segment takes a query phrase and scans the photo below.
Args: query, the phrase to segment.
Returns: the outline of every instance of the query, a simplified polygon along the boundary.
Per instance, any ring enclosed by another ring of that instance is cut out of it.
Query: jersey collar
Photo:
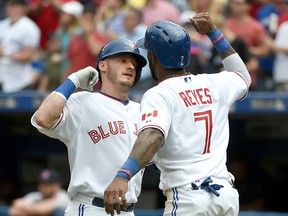
[[[118,101],[124,105],[127,105],[129,103],[129,99],[125,100],[120,99],[107,94],[102,92],[100,90],[98,91],[97,92],[103,95]]]

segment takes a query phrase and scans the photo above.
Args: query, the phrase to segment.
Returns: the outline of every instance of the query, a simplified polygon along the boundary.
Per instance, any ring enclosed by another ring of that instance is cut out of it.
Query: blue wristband
[[[230,44],[225,38],[219,29],[215,29],[210,35],[207,36],[209,37],[211,41],[214,45],[218,53],[220,53],[224,52],[230,48],[231,46]]]
[[[220,53],[224,52],[230,48],[231,46],[229,42],[223,37],[222,37],[219,42],[217,42],[214,46],[216,49],[218,53]]]
[[[218,29],[215,29],[212,33],[208,35],[209,38],[212,42],[212,44],[214,40],[215,41],[218,37],[222,35],[221,31],[217,28]]]
[[[75,91],[76,87],[74,83],[69,79],[67,79],[64,83],[59,86],[56,90],[53,91],[56,92],[57,92],[63,95],[66,99],[67,101],[68,99],[73,92]]]
[[[141,171],[141,166],[139,164],[136,159],[132,158],[129,157],[127,160],[118,172],[116,176],[118,177],[127,178],[125,179],[130,180],[140,169]]]
[[[117,175],[116,173],[116,177],[119,177],[127,179],[129,181],[130,180],[130,176],[125,172],[121,171],[118,171]]]

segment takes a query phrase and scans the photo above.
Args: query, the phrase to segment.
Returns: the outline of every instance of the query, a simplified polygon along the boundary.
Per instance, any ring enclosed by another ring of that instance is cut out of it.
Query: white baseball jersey
[[[21,18],[15,23],[13,25],[8,17],[0,22],[0,46],[3,51],[4,56],[0,57],[0,81],[2,82],[3,92],[13,92],[21,90],[32,83],[32,76],[31,74],[33,70],[31,62],[15,61],[6,56],[8,55],[15,54],[23,50],[24,48],[29,47],[37,48],[39,46],[40,38],[40,31],[36,24],[32,20],[25,16]]]
[[[242,99],[246,95],[248,88],[246,81],[240,73],[224,71],[216,74],[186,75],[177,77],[169,78],[163,81],[158,85],[147,91],[144,95],[141,102],[141,114],[140,131],[149,128],[156,128],[162,131],[165,137],[165,143],[154,156],[155,163],[161,172],[160,179],[160,189],[166,190],[188,184],[195,180],[199,180],[209,176],[219,178],[225,178],[229,179],[229,174],[226,167],[226,150],[229,138],[228,113],[233,102],[238,99]]]
[[[100,92],[92,93],[84,91],[72,94],[66,104],[58,123],[50,130],[42,129],[35,123],[34,114],[31,120],[33,125],[41,132],[53,138],[57,138],[67,145],[68,152],[68,156],[71,174],[71,178],[68,190],[69,198],[73,198],[79,193],[92,197],[103,198],[106,187],[110,184],[117,173],[128,157],[130,153],[138,134],[138,129],[137,124],[140,117],[140,104],[129,100],[126,105],[118,100]],[[140,172],[129,181],[129,188],[126,195],[127,203],[135,203],[140,192],[142,177],[142,172]]]

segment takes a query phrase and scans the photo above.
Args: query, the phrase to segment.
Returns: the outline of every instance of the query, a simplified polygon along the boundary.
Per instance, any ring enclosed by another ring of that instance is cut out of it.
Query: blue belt
[[[209,177],[207,178],[202,182],[200,186],[198,186],[194,183],[191,183],[192,189],[194,190],[198,190],[202,189],[214,194],[215,195],[218,197],[221,195],[216,191],[219,190],[223,187],[224,187],[223,185],[215,184],[209,185],[214,181],[210,178],[212,177]]]
[[[104,200],[100,198],[95,197],[92,201],[92,205],[103,208],[105,207],[104,204]],[[126,212],[132,212],[134,210],[135,206],[135,204],[133,203],[129,203],[131,204],[127,204],[127,210],[126,208],[125,210],[123,205],[120,205],[120,210]],[[115,205],[114,208],[116,211]]]

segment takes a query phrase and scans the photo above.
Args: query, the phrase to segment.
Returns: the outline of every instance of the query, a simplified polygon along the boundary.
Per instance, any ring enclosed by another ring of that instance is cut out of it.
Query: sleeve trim
[[[235,75],[236,74],[245,82],[246,86],[246,91],[244,95],[239,99],[237,100],[241,100],[240,101],[244,99],[244,97],[245,99],[248,94],[249,88],[248,84],[246,80],[242,75],[241,73],[237,72],[234,71]]]
[[[59,125],[63,118],[64,114],[64,112],[62,111],[58,120],[55,124],[55,125],[50,128],[50,130],[53,130],[54,129]]]

